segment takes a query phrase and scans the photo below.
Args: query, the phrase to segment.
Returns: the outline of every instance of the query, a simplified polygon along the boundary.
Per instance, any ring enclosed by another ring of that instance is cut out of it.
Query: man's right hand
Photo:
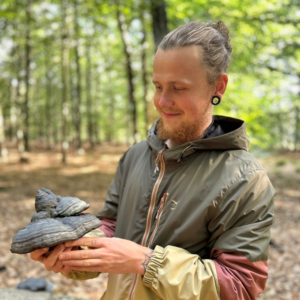
[[[63,252],[68,252],[72,250],[72,247],[65,247],[64,244],[58,244],[52,251],[48,253],[49,249],[49,247],[41,249],[36,250],[30,253],[30,257],[32,260],[41,262],[45,266],[46,270],[51,271],[55,273],[59,273],[60,272],[64,274],[67,274],[73,270],[69,266],[64,266],[60,260],[59,261],[58,256]]]

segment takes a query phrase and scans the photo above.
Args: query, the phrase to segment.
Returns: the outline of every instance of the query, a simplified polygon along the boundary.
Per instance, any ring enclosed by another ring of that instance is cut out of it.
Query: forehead
[[[154,58],[153,67],[153,80],[164,80],[173,81],[181,78],[192,79],[196,80],[200,77],[206,76],[205,75],[201,62],[202,60],[202,47],[194,45],[192,46],[180,47],[169,50],[163,50],[159,49],[156,53]]]

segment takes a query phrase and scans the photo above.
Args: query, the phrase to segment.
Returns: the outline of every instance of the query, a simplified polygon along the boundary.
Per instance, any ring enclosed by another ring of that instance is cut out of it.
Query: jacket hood
[[[224,134],[214,137],[202,139],[191,141],[168,150],[167,152],[170,152],[171,156],[178,159],[180,155],[184,150],[184,156],[189,155],[198,150],[243,150],[248,151],[249,147],[249,139],[246,132],[246,126],[243,120],[222,116],[213,116],[214,124],[219,126]],[[156,127],[160,119],[158,119],[152,126],[148,132],[147,139],[148,144],[151,149],[156,152],[160,151],[166,146],[163,140],[159,139],[156,134]]]

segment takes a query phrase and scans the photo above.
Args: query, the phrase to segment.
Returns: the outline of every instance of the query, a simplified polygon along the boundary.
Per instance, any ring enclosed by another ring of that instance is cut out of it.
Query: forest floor
[[[28,163],[19,163],[19,157],[18,152],[10,148],[7,163],[0,162],[0,239],[1,243],[0,252],[0,288],[16,287],[19,282],[30,277],[43,277],[54,284],[54,293],[93,299],[99,299],[105,290],[107,278],[106,274],[101,274],[98,278],[84,282],[71,280],[48,271],[39,263],[31,261],[28,254],[23,255],[13,254],[9,251],[12,237],[21,229],[27,225],[34,212],[34,204],[36,192],[40,187],[45,187],[62,196],[77,196],[91,205],[88,212],[96,214],[103,207],[105,195],[113,177],[119,160],[126,147],[121,145],[116,146],[102,145],[93,150],[82,153],[69,153],[68,162],[65,166],[60,163],[61,156],[58,151],[49,151],[36,147],[27,157]],[[263,300],[272,299],[281,300],[300,299],[300,241],[299,237],[300,227],[300,153],[290,153],[266,157],[259,160],[266,169],[277,192],[275,207],[276,216],[272,231],[272,240],[274,244],[270,247],[269,268],[269,277],[265,291],[258,299]]]

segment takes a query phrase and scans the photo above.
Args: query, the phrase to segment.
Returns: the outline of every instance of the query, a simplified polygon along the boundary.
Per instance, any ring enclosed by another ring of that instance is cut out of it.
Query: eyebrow
[[[188,84],[190,83],[187,81],[169,81],[168,84],[174,84],[178,83],[181,84],[179,83]],[[153,80],[151,81],[154,83],[161,83],[159,81]]]

